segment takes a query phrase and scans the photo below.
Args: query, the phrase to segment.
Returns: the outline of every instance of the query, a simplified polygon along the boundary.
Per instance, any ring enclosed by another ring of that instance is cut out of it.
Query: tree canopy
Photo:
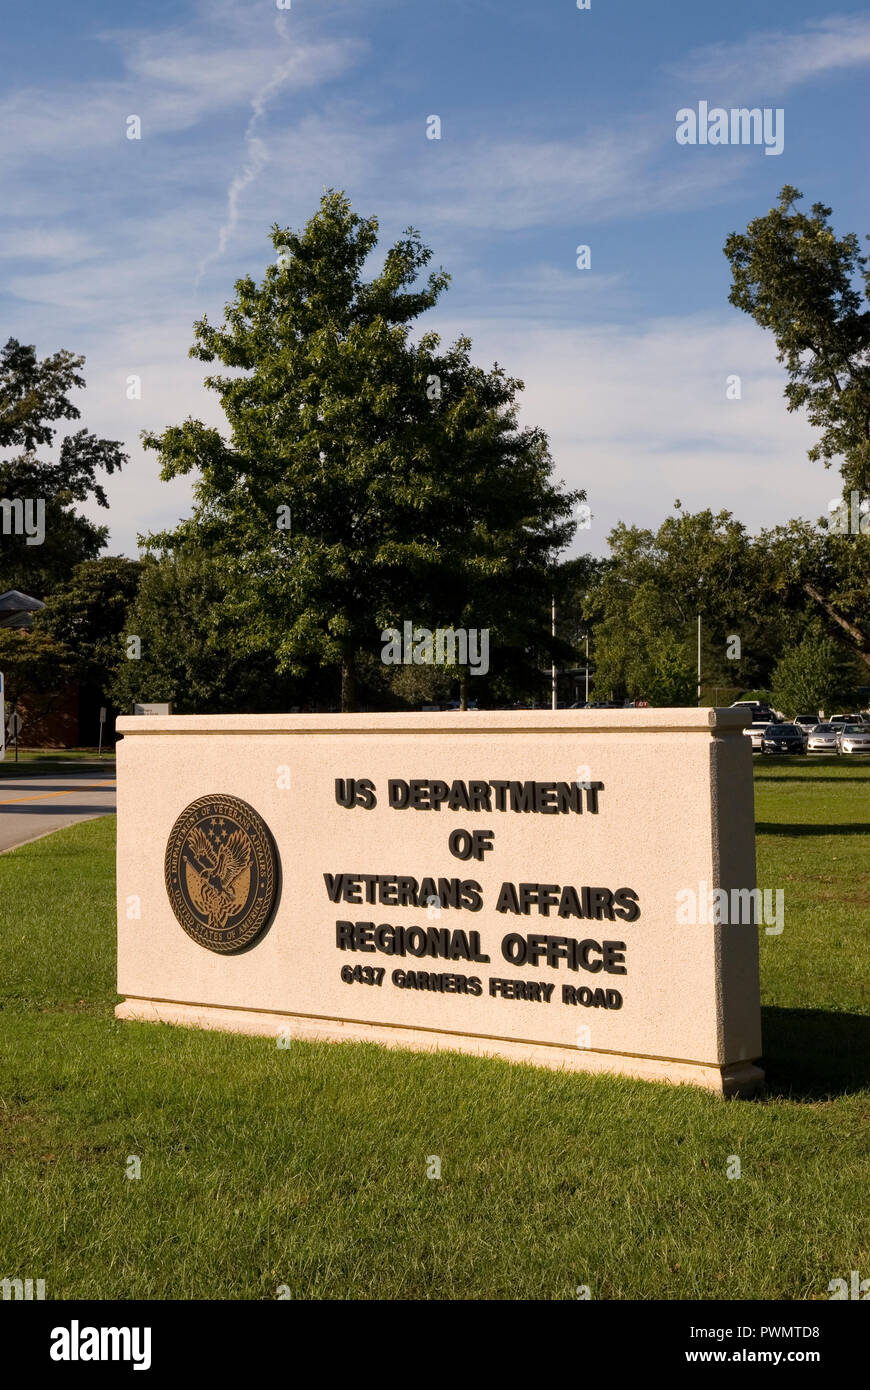
[[[596,695],[604,698],[617,691],[658,704],[692,704],[697,697],[696,654],[697,617],[701,616],[704,641],[704,674],[724,684],[753,680],[757,674],[758,646],[749,638],[757,629],[763,607],[759,584],[759,559],[746,528],[727,511],[687,513],[678,501],[674,513],[655,531],[619,523],[608,538],[612,555],[589,591],[587,613],[595,631]],[[742,634],[740,664],[727,659],[727,637]]]
[[[46,633],[65,649],[70,673],[81,683],[107,694],[115,678],[122,652],[121,639],[126,627],[127,611],[137,597],[143,564],[120,556],[104,556],[80,562],[75,568],[70,578],[54,588],[47,599],[45,608],[34,616],[34,632]]]
[[[381,271],[366,281],[362,273],[377,244],[378,219],[358,217],[343,194],[330,190],[302,232],[272,227],[273,260],[259,285],[251,276],[239,280],[220,329],[204,318],[195,325],[191,355],[205,362],[219,361],[230,371],[205,378],[218,395],[229,426],[228,437],[194,419],[142,437],[159,455],[164,479],[198,469],[194,516],[173,533],[151,538],[151,545],[164,548],[193,543],[219,556],[232,581],[225,611],[243,647],[274,650],[279,670],[299,675],[318,665],[340,668],[342,708],[355,708],[359,656],[381,648],[380,632],[413,616],[430,626],[492,627],[507,660],[525,654],[533,637],[542,638],[540,591],[574,528],[572,508],[582,494],[567,492],[551,481],[552,461],[543,431],[518,425],[517,395],[522,385],[496,364],[488,373],[473,365],[467,338],[444,350],[436,333],[410,337],[415,318],[435,305],[449,278],[442,270],[421,278],[432,256],[413,228],[386,252]]]
[[[854,667],[841,645],[828,636],[819,620],[814,620],[808,627],[800,641],[789,645],[784,651],[772,674],[772,694],[775,705],[791,717],[802,713],[815,714],[823,708],[828,716],[842,706],[855,703],[857,684]]]
[[[300,704],[300,698],[291,681],[278,675],[274,653],[267,648],[254,649],[229,616],[229,580],[220,558],[191,545],[144,560],[140,584],[116,641],[115,675],[109,692],[117,707],[128,710],[134,702],[171,701],[178,713],[267,712]],[[315,683],[306,690],[307,697],[316,699],[319,692]]]
[[[788,378],[785,391],[789,411],[805,408],[810,423],[821,431],[808,456],[829,466],[837,459],[847,500],[844,510],[851,517],[853,489],[866,500],[870,482],[870,267],[853,232],[838,239],[830,224],[831,208],[816,201],[808,214],[797,208],[803,193],[786,184],[775,207],[726,240],[724,252],[732,268],[731,302],[772,333]],[[830,636],[851,646],[866,666],[870,664],[870,536],[866,517],[858,512],[858,527],[832,528],[825,517],[819,527],[799,520],[777,528],[767,536],[773,567],[770,577],[774,593],[797,587],[810,601]]]
[[[867,257],[860,255],[858,238],[853,232],[837,239],[830,224],[831,208],[814,202],[809,215],[795,207],[804,195],[792,185],[784,186],[776,207],[750,223],[745,234],[730,234],[723,249],[732,269],[731,303],[750,314],[760,326],[772,331],[788,380],[785,390],[789,411],[805,408],[810,423],[822,431],[809,453],[811,460],[822,459],[827,467],[839,456],[845,486],[867,491],[870,486],[870,308],[866,304],[870,283]]]
[[[63,436],[56,461],[39,457],[37,452],[54,444],[58,421],[80,419],[80,411],[70,400],[69,393],[86,385],[81,371],[85,358],[63,349],[39,360],[35,347],[10,338],[0,353],[0,449],[15,451],[0,459],[0,498],[41,501],[44,507],[44,535],[40,540],[11,528],[0,544],[0,590],[16,588],[44,599],[57,584],[69,578],[77,563],[96,557],[105,544],[109,528],[97,526],[75,510],[75,504],[93,498],[102,508],[109,505],[98,474],[112,474],[128,460],[119,442],[101,438],[83,429]]]

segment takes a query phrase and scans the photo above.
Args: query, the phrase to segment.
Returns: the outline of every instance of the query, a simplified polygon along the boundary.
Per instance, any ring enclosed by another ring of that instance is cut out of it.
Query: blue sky
[[[87,354],[83,422],[95,432],[126,441],[132,463],[107,489],[112,551],[136,554],[136,533],[170,525],[190,509],[190,481],[159,482],[156,459],[140,450],[138,434],[193,416],[221,425],[215,401],[201,386],[204,366],[187,358],[195,318],[218,320],[239,274],[264,272],[271,223],[300,227],[314,211],[325,186],[344,188],[361,214],[379,216],[383,249],[412,223],[454,279],[451,288],[421,324],[450,338],[468,332],[483,366],[497,360],[525,382],[523,418],[549,432],[557,476],[587,491],[594,519],[575,547],[605,553],[607,531],[618,520],[656,526],[679,496],[686,507],[729,507],[753,529],[800,514],[816,518],[839,489],[837,475],[805,460],[812,431],[782,403],[784,378],[767,335],[729,305],[724,238],[770,208],[786,181],[833,207],[837,232],[867,233],[867,81],[870,64],[870,14],[865,7],[778,0],[701,5],[694,0],[593,0],[587,12],[568,0],[298,0],[284,11],[273,1],[82,0],[77,5],[53,1],[6,11],[0,53],[0,335],[35,343],[41,355],[62,346]],[[675,137],[677,110],[708,104],[784,109],[783,154],[766,155],[762,146],[678,146]],[[741,375],[742,400],[726,400],[726,376]],[[591,270],[576,269],[575,248],[591,246]],[[125,138],[129,115],[141,117],[142,140]],[[142,400],[125,398],[130,374],[142,379]],[[441,140],[426,139],[427,116],[441,117]]]

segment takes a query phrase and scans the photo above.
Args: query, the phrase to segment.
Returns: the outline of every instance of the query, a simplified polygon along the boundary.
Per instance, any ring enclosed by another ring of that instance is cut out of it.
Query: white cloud
[[[572,487],[585,487],[594,516],[591,530],[578,532],[575,549],[606,553],[606,534],[618,520],[654,527],[669,513],[677,496],[689,510],[729,508],[753,530],[801,515],[816,519],[838,491],[837,474],[805,458],[814,434],[801,416],[787,414],[782,394],[785,379],[766,336],[749,323],[726,317],[685,316],[624,325],[575,326],[491,318],[453,320],[434,314],[426,319],[447,343],[464,332],[472,336],[474,360],[487,368],[497,359],[511,375],[523,379],[522,421],[548,431],[556,474]],[[121,331],[92,354],[85,368],[89,385],[81,400],[84,423],[103,435],[125,439],[132,462],[120,477],[107,480],[112,512],[89,509],[95,520],[112,522],[112,550],[135,554],[135,533],[171,527],[191,509],[192,479],[159,482],[156,456],[142,450],[137,436],[143,427],[158,431],[191,415],[228,432],[215,395],[201,386],[206,367],[183,356],[189,336],[168,336],[155,327],[140,331],[133,346]],[[143,401],[127,402],[124,383],[130,361],[143,378]],[[743,400],[726,400],[726,376],[741,375]]]
[[[80,261],[97,254],[99,245],[90,235],[75,230],[29,224],[16,226],[11,220],[5,225],[0,246],[0,260],[34,260],[59,264],[67,264]]]
[[[412,223],[462,277],[464,298],[485,311],[455,323],[431,313],[424,322],[450,338],[469,331],[484,365],[497,359],[526,382],[524,417],[550,432],[558,476],[587,489],[596,520],[578,541],[603,553],[605,532],[620,518],[655,525],[679,495],[687,507],[726,506],[752,526],[824,512],[837,478],[804,458],[812,436],[804,420],[785,411],[782,374],[764,334],[739,316],[575,325],[563,313],[607,289],[614,318],[625,277],[598,272],[592,224],[708,206],[729,195],[754,157],[749,150],[705,162],[676,158],[671,117],[661,105],[616,126],[589,125],[570,138],[554,137],[523,108],[507,133],[496,124],[469,141],[446,123],[442,142],[425,140],[424,122],[385,121],[378,108],[334,85],[366,52],[365,45],[329,30],[325,39],[293,9],[293,41],[276,42],[273,7],[216,0],[201,6],[198,27],[108,36],[124,61],[121,77],[12,92],[0,100],[0,160],[10,168],[5,201],[16,210],[3,254],[26,262],[11,278],[15,335],[46,352],[60,345],[88,353],[82,422],[101,435],[124,439],[133,457],[128,470],[108,484],[112,513],[93,510],[95,520],[112,522],[113,548],[135,553],[135,532],[172,526],[190,507],[191,481],[158,482],[156,457],[142,452],[137,434],[195,416],[224,427],[216,400],[200,384],[207,368],[187,358],[192,322],[206,310],[216,319],[236,273],[260,273],[270,252],[265,233],[273,221],[298,226],[311,215],[323,186],[344,187],[362,215],[378,212],[384,232]],[[870,20],[839,17],[802,30],[698,50],[680,67],[680,80],[705,83],[718,101],[749,88],[754,98],[869,60]],[[569,227],[559,265],[542,263],[540,244],[528,251],[529,267],[500,271],[496,256],[520,244],[514,232]],[[593,244],[593,273],[573,270],[573,247],[583,240]],[[735,371],[743,377],[743,401],[725,401],[725,376]],[[124,387],[128,373],[143,376],[143,400],[127,402]],[[224,259],[201,293],[194,293],[195,276],[219,255]],[[125,116],[143,116],[143,142],[124,139]],[[319,85],[315,113],[286,98]]]
[[[566,298],[581,294],[589,295],[608,294],[608,304],[613,305],[613,292],[627,285],[628,272],[601,274],[594,269],[595,257],[592,268],[586,271],[570,270],[545,262],[528,266],[509,275],[490,278],[475,271],[468,272],[463,279],[464,295],[485,296],[493,312],[498,312],[497,295],[508,292],[509,296],[502,299],[503,313],[516,315],[522,305],[533,304],[538,311],[544,306],[561,307]],[[565,264],[572,265],[574,249],[573,245],[566,245]]]
[[[275,41],[266,24],[242,26],[231,41],[214,30],[190,35],[170,30],[154,35],[115,33],[103,37],[119,46],[125,73],[120,78],[54,83],[49,87],[27,87],[8,92],[0,102],[0,159],[7,168],[25,166],[37,155],[60,161],[126,143],[126,117],[134,113],[142,118],[143,139],[187,130],[208,117],[218,118],[251,102],[252,96],[267,90],[275,75]],[[360,41],[342,37],[322,40],[294,37],[282,62],[280,86],[304,91],[337,78],[362,56],[367,47]]]
[[[450,242],[454,259],[471,237],[502,237],[518,231],[557,226],[579,228],[572,244],[585,240],[583,229],[610,219],[706,207],[729,196],[753,155],[735,150],[730,160],[687,163],[677,159],[663,164],[659,156],[673,149],[672,122],[638,122],[617,132],[595,129],[570,140],[543,138],[534,132],[506,141],[490,135],[454,145],[425,140],[423,123],[414,128],[380,121],[359,104],[342,99],[323,103],[320,111],[286,127],[277,114],[270,124],[269,177],[250,190],[246,201],[249,217],[266,227],[275,217],[275,188],[294,190],[309,213],[324,186],[343,187],[362,213],[377,210],[382,226],[423,228],[428,241]]]
[[[807,460],[806,453],[815,436],[803,417],[788,413],[782,395],[785,378],[766,336],[753,325],[722,316],[675,317],[631,324],[568,326],[520,321],[432,322],[447,341],[466,331],[474,341],[474,359],[487,367],[495,360],[524,382],[522,422],[541,426],[549,434],[556,475],[573,487],[585,487],[594,516],[591,530],[578,532],[576,548],[606,554],[606,534],[618,520],[657,526],[678,496],[690,510],[728,508],[753,530],[801,514],[814,519],[826,511],[828,499],[838,492],[837,474]],[[741,375],[742,400],[726,400],[726,376]]]
[[[672,132],[644,120],[617,132],[594,129],[569,140],[523,138],[505,141],[486,136],[454,150],[434,148],[424,163],[422,158],[415,163],[414,202],[428,226],[453,225],[471,231],[507,232],[556,224],[587,225],[610,218],[626,218],[636,214],[709,204],[713,196],[733,183],[743,165],[737,161],[713,163],[688,171],[684,164],[662,168],[657,155],[670,148]],[[396,198],[386,188],[387,206]]]
[[[706,46],[690,53],[671,69],[679,78],[711,92],[715,89],[717,102],[732,99],[721,92],[754,94],[759,102],[763,95],[780,94],[803,81],[870,63],[870,16],[834,15],[807,25],[798,32],[769,32],[752,35],[735,43],[722,43]]]

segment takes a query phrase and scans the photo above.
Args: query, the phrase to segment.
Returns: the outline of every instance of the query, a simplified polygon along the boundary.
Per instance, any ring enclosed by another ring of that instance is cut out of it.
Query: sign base
[[[337,1042],[366,1042],[418,1051],[451,1051],[493,1057],[558,1070],[617,1074],[643,1080],[695,1085],[725,1096],[747,1098],[762,1092],[765,1072],[749,1061],[719,1066],[660,1058],[601,1052],[501,1038],[493,1038],[290,1014],[129,997],[114,1009],[118,1019],[162,1023],[285,1039]]]

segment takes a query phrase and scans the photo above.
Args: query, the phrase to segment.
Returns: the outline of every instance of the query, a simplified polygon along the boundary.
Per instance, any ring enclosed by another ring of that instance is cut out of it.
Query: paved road
[[[0,853],[74,823],[116,811],[114,776],[51,774],[43,777],[3,778],[0,782]]]

